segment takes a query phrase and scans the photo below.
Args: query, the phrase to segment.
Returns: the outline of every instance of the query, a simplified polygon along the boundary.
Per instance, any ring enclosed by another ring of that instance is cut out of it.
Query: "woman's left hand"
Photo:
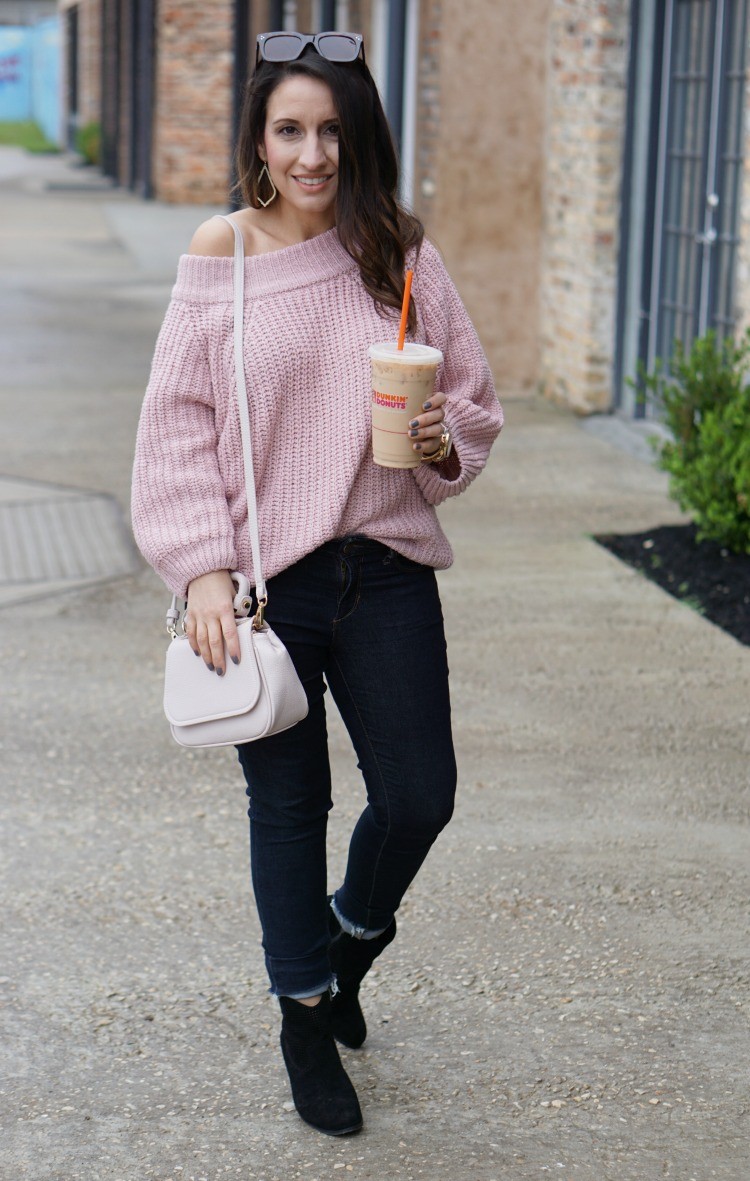
[[[446,394],[436,391],[423,405],[424,412],[410,422],[408,432],[409,436],[413,441],[413,449],[421,455],[430,455],[438,450],[441,436],[444,430],[444,405],[446,401]]]

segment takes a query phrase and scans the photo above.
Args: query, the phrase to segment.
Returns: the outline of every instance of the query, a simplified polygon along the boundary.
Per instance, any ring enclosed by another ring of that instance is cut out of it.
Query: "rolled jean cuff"
[[[384,932],[390,924],[388,922],[385,926],[375,929],[370,929],[353,923],[344,916],[337,905],[336,898],[336,893],[331,897],[330,906],[339,924],[344,932],[354,938],[367,941],[375,938]]]
[[[323,994],[330,990],[334,995],[337,990],[336,977],[331,975],[325,983],[317,987],[298,992],[277,991],[273,987],[269,988],[269,992],[275,996],[285,996],[295,1000],[303,1000],[318,996]]]

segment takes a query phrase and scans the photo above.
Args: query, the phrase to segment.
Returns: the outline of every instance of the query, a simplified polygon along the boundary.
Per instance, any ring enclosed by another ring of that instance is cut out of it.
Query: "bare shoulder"
[[[234,256],[234,234],[225,219],[215,216],[200,225],[194,235],[189,250],[189,254],[217,257]],[[257,210],[247,207],[228,215],[230,220],[239,228],[242,234],[246,258],[277,248],[278,244],[259,215]]]
[[[202,223],[194,233],[189,249],[189,254],[214,257],[225,257],[232,256],[234,252],[234,236],[230,227],[223,218],[215,216]]]

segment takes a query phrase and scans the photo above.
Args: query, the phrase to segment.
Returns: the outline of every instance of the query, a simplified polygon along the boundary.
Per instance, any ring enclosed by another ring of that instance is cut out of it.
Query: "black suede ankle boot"
[[[363,1123],[361,1111],[355,1090],[342,1065],[331,1029],[331,998],[326,992],[316,1006],[308,1006],[287,997],[279,997],[282,1014],[281,1048],[290,1081],[295,1107],[303,1120],[318,1131],[335,1137],[360,1131]]]
[[[355,1049],[361,1047],[366,1038],[367,1032],[366,1024],[359,1001],[359,989],[362,981],[375,960],[394,938],[396,934],[396,922],[395,917],[381,934],[372,939],[358,939],[344,932],[331,908],[329,919],[329,930],[331,934],[330,955],[331,968],[336,976],[338,990],[331,1000],[331,1025],[334,1037],[346,1047]]]

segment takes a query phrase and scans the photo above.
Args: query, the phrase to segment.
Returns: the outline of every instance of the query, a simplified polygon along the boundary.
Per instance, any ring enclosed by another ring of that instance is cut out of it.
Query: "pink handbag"
[[[247,576],[237,572],[231,575],[238,588],[234,603],[241,653],[239,666],[229,661],[222,678],[209,671],[202,660],[197,660],[183,631],[178,629],[186,604],[174,595],[167,617],[167,627],[172,639],[166,654],[164,710],[176,741],[187,748],[232,745],[253,741],[292,727],[309,713],[306,695],[287,650],[264,619],[264,613],[268,600],[261,562],[249,415],[243,357],[244,253],[241,231],[226,217],[235,234],[234,273],[234,350],[236,381],[243,447],[250,541],[256,582],[257,611],[250,616],[252,604]]]

